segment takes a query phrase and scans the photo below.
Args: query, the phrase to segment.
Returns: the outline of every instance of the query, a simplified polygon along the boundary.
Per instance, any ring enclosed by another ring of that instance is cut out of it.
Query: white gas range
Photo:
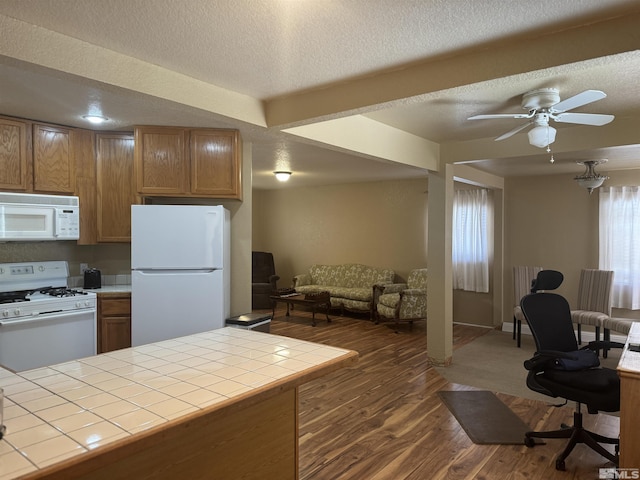
[[[12,263],[0,264],[0,365],[17,372],[64,362],[96,354],[96,309],[97,297],[95,293],[68,288],[68,263],[63,261]]]

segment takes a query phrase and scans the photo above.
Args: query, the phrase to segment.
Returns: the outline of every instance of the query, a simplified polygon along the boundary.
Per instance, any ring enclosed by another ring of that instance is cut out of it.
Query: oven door
[[[95,355],[96,351],[96,309],[86,309],[76,311],[42,315],[21,319],[0,321],[0,365],[16,372],[52,365]]]

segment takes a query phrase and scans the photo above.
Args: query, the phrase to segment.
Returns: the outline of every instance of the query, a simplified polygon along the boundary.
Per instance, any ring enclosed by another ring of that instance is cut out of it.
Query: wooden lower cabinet
[[[131,347],[131,298],[130,294],[98,294],[98,353],[103,353],[124,348]]]

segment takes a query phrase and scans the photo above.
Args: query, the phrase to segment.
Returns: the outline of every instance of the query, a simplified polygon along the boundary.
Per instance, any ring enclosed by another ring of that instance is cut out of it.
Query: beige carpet
[[[526,378],[527,372],[523,365],[524,361],[532,356],[535,351],[535,345],[533,339],[530,335],[522,335],[522,347],[517,349],[516,342],[512,338],[512,333],[494,330],[490,330],[487,334],[454,351],[452,365],[448,367],[436,367],[437,371],[450,382],[474,387],[495,392],[501,392],[519,397],[550,402],[550,397],[535,393],[526,387]],[[603,366],[615,369],[618,363],[621,350],[617,349],[609,352],[609,358],[600,360]]]

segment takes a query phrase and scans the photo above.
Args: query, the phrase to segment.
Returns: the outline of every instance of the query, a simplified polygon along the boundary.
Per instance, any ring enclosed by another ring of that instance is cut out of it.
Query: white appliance
[[[132,234],[131,250],[132,284],[132,346],[136,346],[206,331],[223,327],[230,311],[230,221],[229,212],[221,206],[159,205],[133,205],[131,212]]]
[[[17,263],[0,264],[0,365],[17,372],[65,362],[96,354],[96,294],[67,288],[68,266],[66,261],[49,261],[47,262]]]
[[[79,198],[75,196],[46,195],[15,193],[0,193],[0,241],[30,241],[75,240],[79,239]]]

